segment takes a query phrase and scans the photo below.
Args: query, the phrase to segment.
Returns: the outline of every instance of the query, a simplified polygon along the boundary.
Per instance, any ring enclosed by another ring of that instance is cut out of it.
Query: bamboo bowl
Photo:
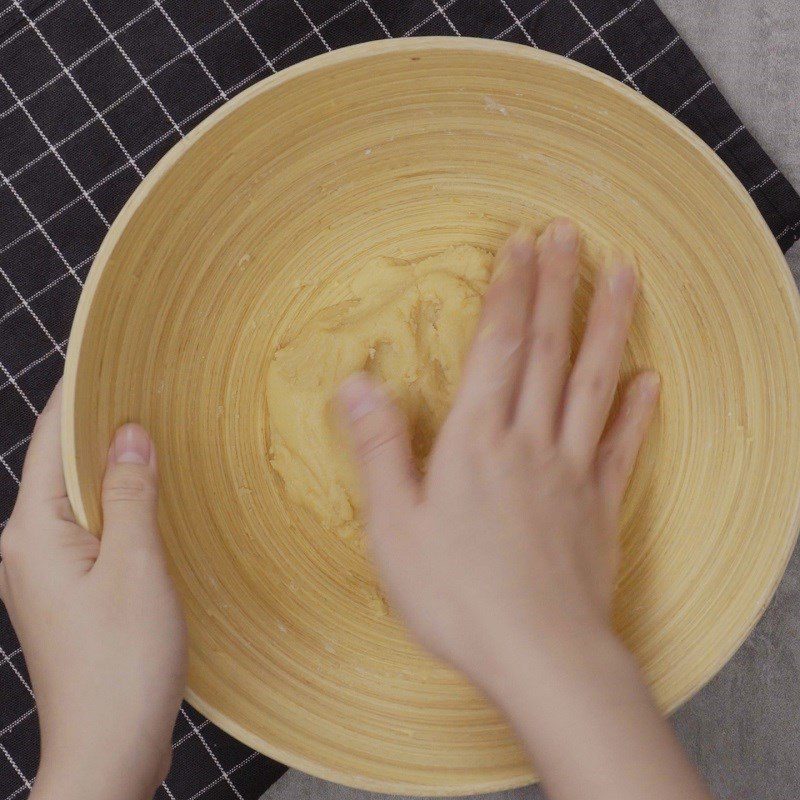
[[[585,240],[576,326],[586,305],[593,267],[606,243],[622,242],[637,254],[643,284],[624,370],[653,365],[663,376],[663,398],[624,507],[623,556],[615,613],[616,628],[637,656],[661,708],[669,712],[710,679],[747,635],[769,601],[796,540],[800,470],[800,316],[795,288],[778,247],[748,195],[721,161],[680,123],[639,95],[595,71],[530,48],[475,40],[420,39],[360,45],[310,60],[259,83],[221,108],[168,153],[132,196],[103,243],[81,299],[68,352],[64,412],[64,459],[70,497],[80,522],[100,532],[99,491],[107,444],[115,427],[128,419],[141,420],[154,435],[161,463],[161,529],[187,614],[190,637],[189,701],[223,729],[262,752],[321,777],[372,790],[439,795],[493,790],[531,782],[534,775],[510,731],[483,698],[452,672],[421,653],[376,600],[374,580],[361,548],[322,529],[307,513],[291,504],[268,461],[269,417],[265,388],[270,359],[281,337],[315,314],[331,281],[376,255],[418,258],[462,242],[493,250],[521,219],[543,225],[556,214],[577,218]]]

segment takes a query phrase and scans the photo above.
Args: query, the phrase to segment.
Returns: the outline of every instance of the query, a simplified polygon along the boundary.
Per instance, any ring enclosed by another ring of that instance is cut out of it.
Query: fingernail
[[[617,247],[610,247],[605,260],[605,274],[612,294],[626,294],[636,288],[636,273],[632,259]]]
[[[356,373],[346,380],[342,385],[339,392],[339,398],[349,419],[354,422],[377,409],[381,405],[382,395],[380,388],[375,386],[374,382],[364,373]]]
[[[114,463],[148,464],[150,458],[151,450],[151,441],[145,430],[141,426],[131,423],[127,423],[118,429],[113,441],[112,448]]]
[[[576,249],[579,241],[579,233],[577,228],[571,219],[564,217],[560,217],[553,220],[544,231],[541,241],[547,244],[553,245],[561,249],[569,251]]]

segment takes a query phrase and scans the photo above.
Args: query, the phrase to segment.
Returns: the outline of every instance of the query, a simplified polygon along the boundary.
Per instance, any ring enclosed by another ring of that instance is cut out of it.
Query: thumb
[[[109,449],[106,471],[102,488],[103,534],[101,551],[106,551],[110,548],[123,550],[151,548],[161,551],[157,525],[157,476],[154,447],[148,434],[140,425],[128,423],[118,429]]]
[[[390,518],[414,504],[417,500],[418,480],[412,457],[406,419],[382,386],[378,385],[366,374],[358,373],[347,380],[340,389],[339,399],[366,502],[368,518],[375,521]]]

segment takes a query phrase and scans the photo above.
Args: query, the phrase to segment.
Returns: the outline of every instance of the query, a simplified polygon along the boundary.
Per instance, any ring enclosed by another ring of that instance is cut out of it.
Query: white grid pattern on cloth
[[[191,52],[191,48],[187,47],[141,79],[144,83],[148,83]],[[99,112],[103,117],[131,97],[142,88],[143,82],[135,84]],[[52,145],[57,149],[63,146],[96,122],[96,119],[88,119],[61,139]],[[48,155],[48,151],[44,151],[24,164],[8,176],[8,181],[13,181]],[[236,22],[231,19],[211,31],[191,47],[195,48],[210,40]],[[30,229],[1,248],[0,253],[15,245],[22,239],[35,231]],[[239,17],[263,4],[267,0],[255,0],[239,13]],[[42,222],[46,224],[71,205],[67,205]],[[141,156],[153,148],[146,148],[133,155],[133,160],[137,161]],[[200,112],[199,108],[196,112],[186,119],[191,120]],[[214,102],[223,101],[224,95],[220,94]],[[179,128],[186,120],[176,123]],[[284,54],[279,53],[272,63]],[[81,198],[77,196],[73,202],[79,202]],[[236,91],[231,86],[226,92]],[[31,98],[37,93],[33,92]],[[129,162],[125,167],[130,167]],[[77,59],[75,63],[83,59]],[[154,146],[158,143],[153,141]]]
[[[391,33],[382,20],[376,12],[368,0],[363,0],[363,2],[368,11],[373,18],[378,24],[381,28],[384,34],[388,38],[393,38]]]
[[[644,0],[636,0],[633,3],[623,8],[613,17],[596,28],[596,35],[594,31],[587,36],[578,43],[568,50],[565,54],[566,58],[571,58],[585,45],[601,33],[635,9]]]
[[[671,49],[680,41],[680,37],[676,36],[657,53],[640,66],[631,72],[624,82],[629,82],[643,72],[663,56],[667,52]]]
[[[15,374],[10,375],[0,361],[0,370],[7,374],[6,380],[0,384],[0,391],[9,385],[13,385],[15,381],[48,358],[57,352],[61,353],[68,343],[68,339],[59,343],[53,348],[35,359],[19,370]],[[30,408],[35,411],[35,409],[31,403]],[[5,457],[8,453],[3,453],[1,457]],[[12,450],[19,446],[19,442]]]
[[[223,0],[226,7],[248,39],[255,48],[259,54],[264,60],[266,64],[273,73],[277,71],[273,63],[258,43],[239,15],[230,4],[229,0]]]
[[[6,662],[27,692],[33,698],[35,697],[32,689],[29,683],[15,664],[13,660],[14,656],[7,655],[1,646],[0,648],[0,657],[1,655],[5,664]]]
[[[741,133],[746,130],[745,126],[741,124],[730,134],[714,146],[713,149],[716,153],[724,146],[730,142],[737,136]],[[785,230],[789,230],[790,226]]]
[[[0,455],[0,464],[6,471],[10,476],[15,483],[19,486],[21,482],[20,477],[18,477],[12,468],[4,457]]]
[[[4,453],[0,454],[0,458],[7,458],[11,454],[20,448],[28,443],[32,437],[29,435],[22,439],[17,442],[5,451]],[[17,653],[16,652],[12,654],[8,657],[13,657],[13,655]]]
[[[30,305],[29,300],[25,298],[3,268],[0,266],[0,275],[6,282],[20,301],[20,307],[26,309],[37,325],[45,334],[52,344],[58,348],[57,342]],[[61,351],[62,358],[64,356],[63,350]],[[65,276],[70,273],[65,273]]]
[[[228,27],[237,22],[243,27],[241,18],[268,0],[254,0],[234,17],[215,28],[195,43],[186,47],[136,83],[100,111],[100,116],[104,117],[158,76],[201,44],[205,43],[224,31]],[[224,91],[220,92],[217,98],[176,123],[178,128],[190,121],[216,102],[220,102],[260,71],[256,72]],[[96,119],[89,119],[56,142],[51,145],[58,149],[94,124]],[[19,177],[47,156],[49,151],[45,150],[21,166],[13,173],[8,176],[7,180],[12,181]],[[45,226],[82,199],[77,197],[41,221]],[[34,232],[38,229],[34,227],[24,232],[11,241],[0,247],[0,255]],[[173,133],[169,130],[165,136],[155,140],[147,147],[132,155],[135,162]],[[342,10],[318,27],[326,26],[363,0],[357,0]],[[292,48],[287,48],[271,60],[265,58],[267,66],[274,70],[273,64],[289,52]],[[120,173],[118,169],[87,190],[89,195],[111,177]],[[113,32],[115,36],[134,22],[143,18],[146,14],[142,11],[135,19]],[[22,107],[27,100],[35,96],[38,92],[34,92],[26,98],[22,98],[16,105]],[[295,44],[299,44],[313,34],[309,33]],[[82,62],[83,57],[79,57],[72,65]],[[132,166],[128,163],[120,169],[126,169]],[[95,45],[91,50],[96,51],[100,45]],[[14,110],[14,106],[5,112]]]
[[[776,238],[780,239],[781,238],[791,231],[799,230],[800,226],[800,220],[796,223],[788,225],[777,234]]]
[[[0,464],[8,473],[14,482],[19,486],[20,484],[20,480],[6,460],[2,457],[0,457]]]
[[[11,384],[22,398],[30,410],[36,415],[38,415],[38,411],[17,382],[16,378],[5,366],[1,361],[0,363],[0,371],[6,376],[6,385]],[[24,368],[23,372],[35,365],[32,364],[28,367]]]
[[[536,14],[540,12],[551,0],[540,0],[540,2],[536,5],[520,16],[515,15],[515,21],[510,25],[501,31],[492,38],[500,40],[507,36],[513,30],[519,26],[524,26],[523,24]],[[593,36],[589,36],[585,41],[589,41]]]
[[[164,8],[160,0],[155,0],[156,5],[188,50],[224,100],[228,100],[228,96],[224,91],[212,74],[206,65],[199,56],[194,45],[190,44],[187,38]]]
[[[190,732],[173,742],[171,748],[174,753],[180,746],[182,744],[190,739],[194,735],[200,735],[198,732],[208,725],[208,720],[204,720],[198,725],[192,725]],[[176,800],[175,796],[169,787],[166,778],[160,785],[171,800]],[[207,784],[203,791],[207,791],[212,787]],[[225,774],[223,770],[221,774]]]
[[[234,784],[226,771],[222,766],[217,756],[212,749],[195,723],[191,719],[183,707],[181,707],[180,712],[190,726],[193,732],[200,740],[215,765],[219,769],[222,778],[226,781],[237,798],[237,800],[244,800],[241,794]]]
[[[91,56],[112,41],[113,38],[119,36],[154,10],[156,6],[154,2],[141,11],[134,17],[118,28],[113,31],[109,31],[107,36],[98,42],[66,66],[67,70],[71,71],[79,66]],[[20,104],[13,104],[0,113],[0,121],[19,109],[20,105],[28,102],[67,76],[64,71],[59,71],[50,79],[42,83],[34,90],[20,100]],[[0,50],[4,44],[0,43]]]
[[[21,485],[21,481],[11,466],[8,462],[4,457],[0,457],[0,464],[16,486],[18,487]],[[7,522],[7,519],[4,523],[4,527]]]
[[[293,0],[295,5],[308,23],[327,51],[330,52],[331,48],[318,27],[314,23],[306,10],[298,0]]]
[[[751,193],[760,189],[773,180],[780,174],[780,170],[776,169],[767,176],[767,177],[755,184],[748,188],[748,192]]]
[[[309,25],[309,30],[270,59],[245,21],[248,14],[267,0],[255,0],[237,11],[228,0],[222,0],[230,18],[192,43],[168,11],[168,0],[155,0],[112,31],[93,8],[90,0],[80,0],[101,26],[105,35],[67,65],[57,54],[37,25],[70,0],[57,0],[32,17],[25,12],[19,0],[12,0],[13,5],[0,12],[0,18],[17,8],[27,24],[0,41],[0,51],[31,29],[57,61],[59,71],[25,96],[20,98],[0,72],[0,80],[15,102],[0,112],[0,121],[14,113],[23,112],[40,135],[46,149],[7,176],[0,173],[2,180],[35,224],[0,248],[0,255],[28,237],[41,232],[67,270],[25,298],[1,266],[0,275],[20,302],[0,316],[0,323],[19,312],[27,311],[54,347],[12,374],[0,363],[5,379],[0,389],[12,385],[35,415],[37,410],[16,380],[57,352],[63,358],[66,340],[58,343],[30,305],[70,277],[82,285],[78,272],[92,261],[93,255],[72,266],[44,228],[82,200],[86,200],[107,227],[109,222],[91,195],[123,172],[131,169],[141,178],[143,174],[138,162],[173,136],[183,136],[184,127],[266,71],[277,72],[276,64],[310,39],[317,38],[327,51],[332,48],[324,33],[327,27],[359,5],[365,8],[387,37],[392,34],[369,0],[354,0],[324,21],[316,22],[300,0],[292,1]],[[127,160],[88,187],[83,187],[58,150],[95,123],[103,126],[117,143]],[[40,221],[11,184],[48,155],[53,154],[79,189],[75,197]],[[68,80],[85,99],[94,116],[56,142],[49,140],[26,105],[60,80]],[[87,96],[72,72],[101,48],[113,46],[135,74],[136,82],[103,109],[98,109]],[[151,82],[184,57],[192,57],[212,85],[217,95],[177,120],[152,86]],[[261,58],[264,64],[229,86],[223,87],[197,50],[232,25],[238,26]],[[146,91],[160,108],[169,127],[133,154],[127,150],[105,117],[140,90]],[[157,11],[180,38],[183,48],[145,76],[117,38]],[[680,41],[678,36],[640,66],[624,65],[603,35],[645,0],[635,0],[599,25],[594,26],[576,0],[567,1],[590,32],[565,53],[570,57],[596,39],[619,68],[624,81],[640,92],[635,79]],[[243,797],[230,777],[257,756],[254,752],[228,769],[224,768],[202,733],[208,720],[195,723],[184,709],[180,709],[191,730],[173,743],[174,750],[195,737],[200,741],[220,774],[187,800],[195,800],[224,781],[238,799]],[[524,13],[516,13],[506,0],[499,0],[512,22],[494,38],[502,39],[517,30],[530,45],[537,46],[525,24],[554,0],[542,0]],[[432,11],[399,35],[413,35],[439,16],[456,35],[461,35],[449,12],[459,0],[430,0]],[[0,667],[7,662],[26,691],[33,697],[32,689],[13,661],[19,650],[6,654],[0,648]],[[30,440],[29,435],[18,440],[0,456],[0,462],[18,482],[6,459]],[[3,754],[25,783],[4,798],[10,800],[31,785],[2,744]],[[0,731],[0,738],[36,713],[33,705]],[[673,113],[679,114],[712,85],[710,80],[679,105]],[[741,124],[713,147],[717,151],[746,130]],[[776,171],[748,189],[755,192],[780,174]],[[799,224],[791,224],[777,236],[782,236],[798,228]],[[176,797],[166,783],[163,788],[169,798]]]
[[[13,185],[10,180],[4,173],[0,172],[0,179],[2,179],[3,184],[7,186],[26,213],[34,223],[34,230],[38,230],[45,238],[69,272],[77,279],[77,276],[61,250],[55,243],[50,235],[45,229],[42,223],[31,210],[27,203],[22,199],[17,190]]]
[[[66,272],[54,279],[46,285],[32,294],[27,298],[22,300],[18,305],[13,307],[0,316],[0,324],[13,315],[24,308],[28,304],[70,276],[71,272]],[[74,267],[75,273],[88,264],[93,260],[93,256],[90,256]]]
[[[53,153],[84,196],[95,209],[108,228],[108,222],[88,195],[63,158],[54,147],[35,120],[28,109],[22,104],[19,97],[1,72],[0,80],[15,102],[22,109],[34,128],[44,141],[49,151]],[[35,229],[39,230],[67,268],[70,273],[75,274],[73,269],[60,249],[38,219],[20,196],[18,192],[5,175],[0,173],[4,183],[10,190],[28,215],[35,222]],[[51,342],[58,347],[54,338],[38,316],[34,313],[29,304],[5,271],[0,268],[0,273],[33,317],[36,323],[43,331]],[[26,15],[19,5],[18,0],[14,0],[15,5],[24,15],[31,28],[39,34],[34,21]],[[25,403],[37,413],[27,397],[23,396]],[[9,468],[12,477],[17,478]]]
[[[689,97],[680,104],[672,113],[675,117],[680,114],[700,96],[713,85],[713,81],[708,80]]]
[[[171,125],[180,136],[183,136],[183,132],[174,119],[160,98],[143,76],[138,68],[125,50],[119,43],[114,33],[109,30],[105,23],[92,6],[89,0],[82,0],[85,6],[105,32],[108,38],[114,45],[136,76],[142,86],[148,91]]]
[[[57,0],[53,4],[44,10],[38,15],[33,17],[33,21],[37,23],[48,16],[66,3],[68,0]],[[9,37],[2,42],[0,42],[0,48],[4,47],[26,32],[27,28],[23,27],[9,36]],[[9,13],[14,10],[16,10],[14,5],[10,5],[3,13]]]
[[[447,14],[445,8],[443,8],[437,0],[430,0],[436,9],[436,13],[440,14],[443,18],[452,31],[458,36],[462,35],[460,31],[455,26],[450,18]]]
[[[36,706],[32,706],[19,717],[0,730],[0,739],[4,736],[35,713],[36,713]]]
[[[629,83],[636,91],[641,92],[640,86],[638,86],[617,55],[608,44],[599,30],[594,27],[582,9],[576,4],[575,0],[569,0],[570,5],[590,29],[593,37],[597,38],[617,66],[622,72],[625,78],[625,82]]]
[[[0,661],[0,667],[1,667],[13,658],[21,654],[21,647],[17,647],[14,651],[4,655]]]
[[[441,11],[445,11],[455,4],[456,0],[447,0],[443,3],[427,16],[423,18],[402,34],[403,37],[408,37],[413,35],[436,17],[439,16]],[[508,30],[512,29],[515,25],[511,25]]]
[[[259,755],[254,751],[238,763],[233,767],[227,770],[223,770],[221,775],[215,779],[201,790],[188,798],[188,800],[196,800],[208,791],[213,788],[224,780],[227,783],[232,786],[231,776]]]
[[[22,780],[25,788],[32,789],[32,783],[21,770],[11,755],[2,743],[0,743],[0,750],[12,767]]]
[[[41,41],[55,60],[61,70],[65,74],[98,119],[103,125],[118,145],[141,179],[144,175],[135,163],[117,135],[103,117],[101,117],[97,109],[73,75],[68,69],[37,25],[25,12],[19,0],[12,0],[25,20]],[[92,204],[95,210],[106,225],[109,225],[108,221],[96,205]],[[39,130],[42,136],[47,143],[46,136]]]
[[[539,48],[530,34],[524,26],[521,21],[513,10],[508,4],[507,0],[500,0],[502,6],[506,10],[513,20],[513,25],[522,32],[523,35],[531,46]]]
[[[172,751],[176,750],[181,744],[191,738],[197,731],[201,730],[209,724],[209,720],[203,720],[187,733],[172,743]]]

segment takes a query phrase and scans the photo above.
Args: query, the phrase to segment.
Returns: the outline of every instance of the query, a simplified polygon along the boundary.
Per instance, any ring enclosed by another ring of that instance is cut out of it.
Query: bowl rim
[[[659,121],[707,160],[746,210],[749,218],[766,242],[780,274],[780,291],[787,299],[800,329],[800,296],[780,247],[750,194],[721,157],[686,125],[642,93],[593,68],[551,52],[516,43],[472,37],[426,36],[371,41],[344,47],[306,59],[262,79],[225,102],[176,143],[159,160],[133,192],[111,224],[95,256],[78,303],[71,329],[64,370],[61,421],[62,460],[68,496],[78,523],[87,528],[86,505],[77,470],[76,405],[77,376],[85,332],[96,291],[109,260],[130,219],[156,185],[206,133],[253,98],[303,75],[344,63],[395,53],[460,52],[528,59],[572,73],[601,84]],[[527,770],[506,778],[466,782],[453,781],[444,785],[378,779],[341,770],[275,745],[244,728],[206,701],[187,684],[184,696],[187,701],[218,727],[253,749],[288,766],[343,785],[369,791],[422,796],[447,796],[514,789],[536,781],[534,772]],[[787,515],[790,526],[773,580],[766,585],[732,645],[711,664],[703,681],[663,710],[668,715],[703,688],[735,653],[754,628],[774,596],[800,534],[800,494]]]

